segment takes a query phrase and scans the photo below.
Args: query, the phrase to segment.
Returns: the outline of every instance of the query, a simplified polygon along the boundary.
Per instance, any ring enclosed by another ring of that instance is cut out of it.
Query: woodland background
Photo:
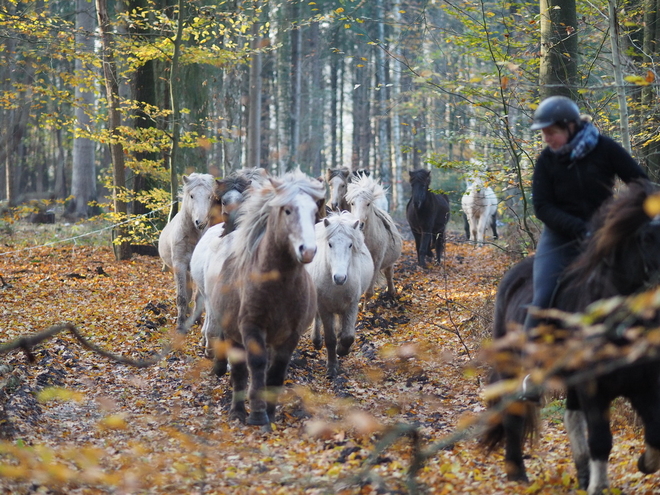
[[[161,228],[171,203],[175,213],[180,174],[194,171],[209,172],[219,177],[246,166],[262,166],[275,175],[296,166],[315,177],[338,165],[371,170],[388,189],[393,211],[401,211],[407,200],[407,169],[437,166],[433,187],[449,192],[456,206],[464,189],[463,176],[476,169],[485,174],[501,198],[501,214],[521,227],[533,248],[535,233],[526,199],[532,161],[543,143],[527,128],[538,101],[551,93],[572,95],[602,131],[622,141],[656,179],[659,171],[657,147],[659,115],[655,66],[659,25],[657,0],[611,0],[601,3],[560,0],[523,1],[473,0],[276,1],[52,0],[5,0],[0,3],[1,62],[0,93],[0,199],[9,207],[40,199],[33,207],[67,214],[72,220],[102,214],[112,223],[137,216],[130,229],[116,229],[117,257],[129,256],[129,244],[150,244]]]
[[[453,206],[450,241],[443,264],[422,272],[415,265],[410,240],[397,270],[398,299],[379,298],[372,309],[361,314],[355,351],[344,362],[343,378],[330,386],[323,376],[324,356],[304,341],[293,364],[274,431],[268,434],[226,423],[227,379],[211,378],[194,329],[160,365],[136,372],[77,347],[71,337],[62,335],[35,350],[36,364],[15,353],[2,358],[0,378],[4,395],[0,453],[0,489],[18,493],[400,493],[413,488],[407,477],[415,445],[433,450],[413,481],[429,492],[573,493],[577,487],[561,419],[562,402],[552,397],[544,409],[544,431],[529,460],[532,485],[505,483],[500,453],[487,459],[470,437],[473,418],[483,412],[482,387],[488,370],[476,359],[488,335],[495,287],[508,266],[534,248],[537,230],[527,202],[532,163],[543,143],[527,128],[539,100],[552,93],[573,96],[602,131],[621,141],[658,181],[657,0],[590,2],[546,0],[530,2],[470,1],[219,1],[0,0],[0,200],[0,319],[4,342],[68,320],[102,347],[134,358],[151,357],[172,340],[174,292],[170,274],[161,272],[159,259],[135,254],[152,245],[176,205],[180,174],[199,171],[220,177],[245,166],[262,166],[274,175],[297,166],[314,177],[337,166],[368,169],[388,187],[393,216],[399,219],[408,197],[406,169],[433,168],[434,188],[448,192]],[[467,173],[483,172],[500,199],[501,240],[481,249],[463,242],[458,207]],[[633,466],[643,440],[625,403],[614,407],[615,449],[610,463],[613,488],[632,493],[652,493],[656,477],[642,477]],[[32,227],[24,219],[37,222],[56,220],[55,225]],[[410,434],[387,443],[402,431]]]

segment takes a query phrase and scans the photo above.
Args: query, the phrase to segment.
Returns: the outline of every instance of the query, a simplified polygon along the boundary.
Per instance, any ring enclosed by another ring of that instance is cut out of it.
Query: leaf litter
[[[484,341],[488,339],[497,282],[513,260],[493,246],[477,247],[451,238],[442,264],[423,269],[416,266],[413,243],[407,241],[395,273],[396,299],[381,293],[361,311],[351,354],[341,360],[340,376],[332,382],[325,377],[325,350],[315,351],[307,334],[294,355],[271,432],[227,421],[230,398],[228,375],[218,380],[211,372],[211,362],[203,357],[199,325],[194,326],[179,348],[150,369],[136,369],[115,363],[80,347],[71,337],[62,334],[38,346],[32,365],[20,351],[0,357],[0,489],[8,493],[56,493],[79,494],[113,493],[360,494],[407,493],[406,475],[414,454],[411,442],[405,436],[379,452],[373,449],[397,424],[415,429],[424,448],[445,439],[484,410],[483,390],[489,369],[475,360]],[[160,260],[138,255],[127,261],[115,261],[109,247],[77,246],[39,248],[0,255],[0,309],[3,343],[69,321],[95,343],[123,356],[139,359],[156,355],[171,341],[175,323],[174,290],[171,274],[162,272]],[[438,450],[416,475],[417,486],[425,493],[576,493],[577,482],[561,417],[561,400],[553,400],[543,416],[543,429],[535,445],[527,450],[530,485],[506,482],[501,451],[487,457],[471,436]],[[642,434],[628,408],[615,407],[613,426],[615,439],[610,464],[612,487],[629,493],[652,494],[658,478],[639,474],[634,466],[643,446]]]

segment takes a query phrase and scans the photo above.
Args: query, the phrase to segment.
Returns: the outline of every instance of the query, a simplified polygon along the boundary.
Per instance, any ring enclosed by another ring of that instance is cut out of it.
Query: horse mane
[[[630,243],[636,239],[636,235],[640,228],[651,220],[644,210],[644,201],[655,192],[651,182],[644,180],[638,180],[630,183],[627,189],[617,197],[609,200],[597,211],[592,220],[592,225],[594,232],[583,247],[583,252],[567,269],[566,276],[573,280],[573,284],[583,282],[602,264],[612,266],[620,252],[626,250]]]
[[[279,178],[272,178],[262,184],[256,183],[252,185],[253,191],[244,202],[238,214],[233,252],[236,256],[237,266],[242,267],[247,265],[253,257],[265,233],[271,208],[285,205],[293,199],[299,192],[308,194],[317,202],[325,197],[325,189],[323,184],[317,180],[310,178],[299,170],[294,170]]]
[[[328,222],[323,230],[323,239],[327,240],[333,236],[338,230],[346,233],[353,243],[352,251],[359,252],[364,244],[364,236],[359,229],[354,228],[355,224],[358,220],[351,212],[344,211],[340,213],[336,212],[331,212],[326,218]]]
[[[409,181],[411,184],[420,182],[424,183],[430,175],[430,171],[423,169],[416,169],[418,170],[409,171],[409,175],[410,179]]]
[[[235,176],[232,175],[215,181],[214,192],[217,200],[220,201],[223,195],[230,190],[236,190],[241,193],[245,192],[250,185],[251,184],[249,179],[243,176],[237,175]]]
[[[344,179],[348,179],[349,176],[351,172],[349,168],[347,167],[340,167],[342,168],[332,169],[327,169],[326,174],[326,179],[328,182],[333,178],[339,176],[343,177]]]
[[[213,193],[214,191],[215,180],[212,175],[208,174],[194,172],[188,175],[184,175],[182,178],[183,185],[179,193],[179,199],[185,202],[187,195],[186,193],[199,186],[205,187],[209,192]]]
[[[384,196],[385,196],[385,190],[378,180],[366,175],[361,175],[355,177],[348,185],[345,197],[349,203],[361,196],[366,196],[368,201],[372,202]]]

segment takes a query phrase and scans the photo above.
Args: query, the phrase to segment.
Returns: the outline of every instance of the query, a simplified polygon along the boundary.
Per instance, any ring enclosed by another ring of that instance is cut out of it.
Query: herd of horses
[[[205,312],[202,333],[206,356],[214,360],[214,371],[219,377],[229,370],[233,395],[229,417],[251,425],[269,425],[274,419],[277,398],[294,351],[304,333],[312,327],[312,342],[318,350],[325,344],[327,352],[327,376],[332,379],[340,372],[338,357],[347,355],[355,339],[355,325],[361,301],[369,302],[377,285],[386,282],[388,294],[394,297],[393,267],[402,252],[402,236],[388,212],[386,193],[380,182],[366,173],[343,169],[329,170],[324,180],[311,178],[297,170],[274,178],[261,169],[244,169],[220,181],[207,174],[194,173],[183,177],[181,210],[163,230],[158,244],[161,257],[174,274],[177,306],[177,329],[184,333]],[[594,233],[585,240],[581,256],[565,272],[556,291],[555,307],[569,313],[582,313],[591,303],[613,296],[628,296],[656,287],[660,278],[660,216],[648,211],[649,197],[657,201],[659,190],[648,182],[634,183],[602,208],[594,220]],[[612,445],[608,412],[613,399],[626,396],[644,423],[646,448],[637,465],[644,474],[660,470],[660,360],[640,358],[589,376],[584,380],[570,381],[581,371],[560,371],[567,384],[565,422],[581,486],[593,495],[608,489],[607,462]],[[442,260],[450,208],[447,195],[432,192],[430,170],[410,171],[411,196],[406,208],[406,217],[414,237],[418,264],[424,268],[427,256]],[[490,449],[505,444],[505,471],[509,480],[527,481],[522,452],[526,434],[534,430],[539,404],[517,389],[499,418],[484,434],[482,443]],[[533,256],[513,266],[501,279],[496,298],[493,331],[494,342],[507,342],[508,335],[519,329],[532,299]],[[466,237],[480,245],[489,226],[496,238],[497,199],[492,189],[476,179],[470,182],[461,202],[466,221]],[[493,364],[492,382],[504,380],[519,383],[526,372],[516,359],[517,366]],[[548,315],[543,324],[560,335],[580,333]],[[599,335],[602,340],[621,349],[630,344],[624,333]],[[519,347],[510,353],[522,357]],[[331,195],[326,201],[326,183]]]

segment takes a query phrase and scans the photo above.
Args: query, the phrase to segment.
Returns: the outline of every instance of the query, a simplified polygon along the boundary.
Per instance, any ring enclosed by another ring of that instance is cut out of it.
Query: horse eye
[[[350,243],[349,245],[349,249],[352,249],[353,245],[353,243]]]
[[[327,244],[329,245],[329,248],[332,248],[333,247],[332,243]]]
[[[291,213],[291,210],[287,208],[285,210],[285,214],[288,215],[292,214]]]
[[[192,193],[190,196],[191,199],[194,199],[194,197]]]

